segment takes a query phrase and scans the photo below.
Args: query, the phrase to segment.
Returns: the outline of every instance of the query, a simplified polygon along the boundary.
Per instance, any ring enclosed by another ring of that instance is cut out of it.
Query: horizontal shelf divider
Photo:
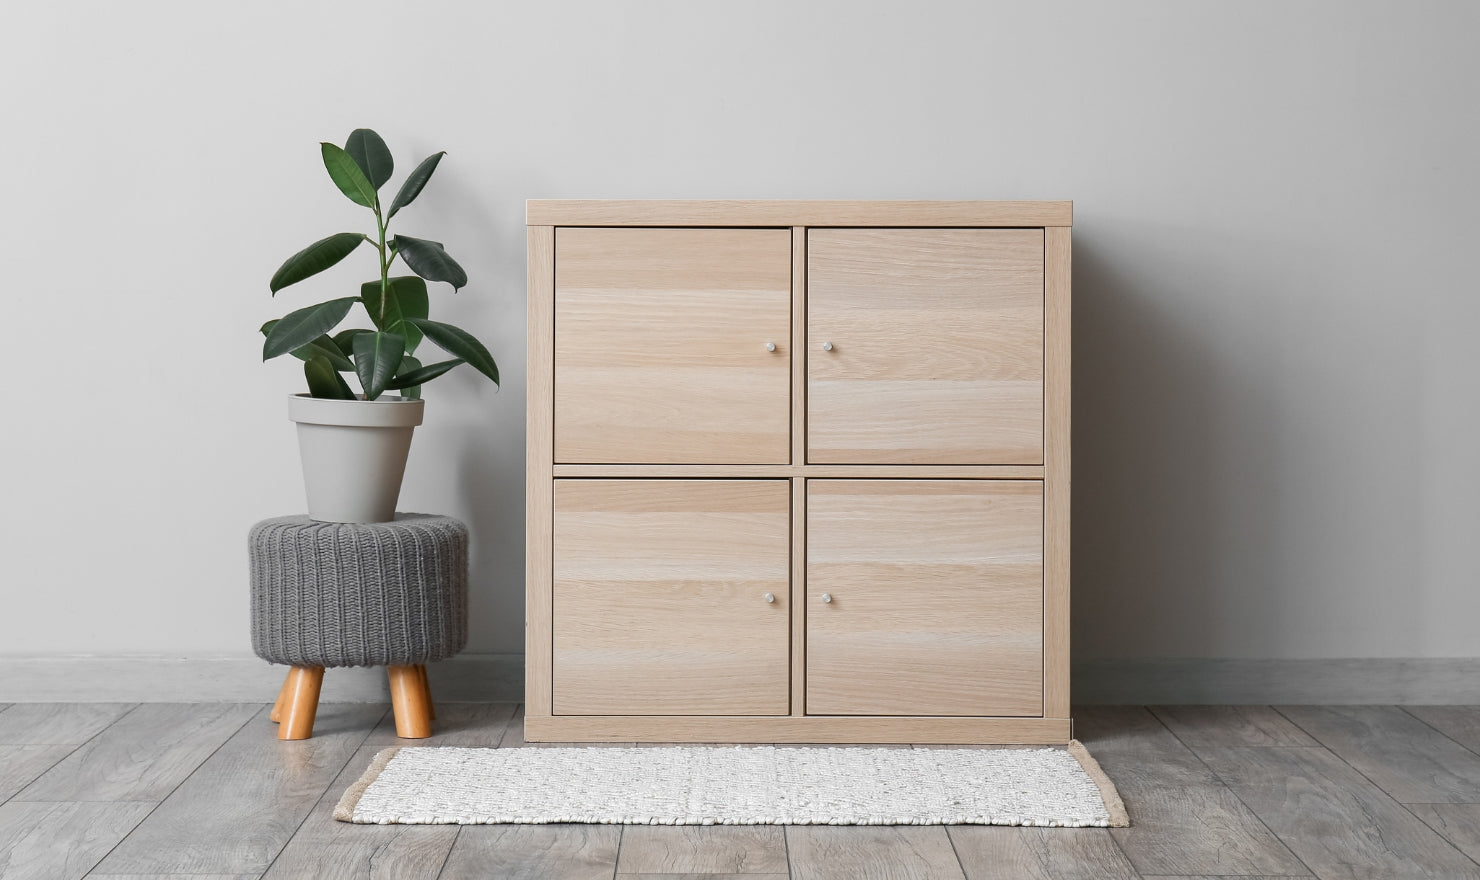
[[[632,465],[607,464],[554,464],[553,477],[682,479],[687,478],[867,478],[890,479],[1009,479],[1040,480],[1044,478],[1044,468],[1040,465]]]

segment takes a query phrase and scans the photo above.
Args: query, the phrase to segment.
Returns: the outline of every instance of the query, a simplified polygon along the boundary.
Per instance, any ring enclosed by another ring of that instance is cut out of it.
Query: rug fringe
[[[1104,772],[1097,761],[1077,739],[1071,739],[1068,744],[1068,750],[1098,787],[1109,817],[1109,827],[1129,827],[1130,823],[1124,804],[1114,784]]]
[[[395,755],[400,751],[400,747],[385,748],[377,754],[363,775],[349,787],[334,809],[333,817],[336,821],[352,823],[354,811],[366,790],[379,776]]]

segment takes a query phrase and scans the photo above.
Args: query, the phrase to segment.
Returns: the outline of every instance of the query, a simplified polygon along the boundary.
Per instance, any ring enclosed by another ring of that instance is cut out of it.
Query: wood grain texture
[[[789,461],[794,467],[806,464],[807,437],[806,430],[807,406],[806,402],[807,366],[807,229],[795,226],[791,231],[791,349],[791,452]]]
[[[790,230],[561,228],[556,231],[555,324],[555,461],[577,463],[783,464],[790,462],[791,238]]]
[[[1302,706],[1278,708],[1280,712],[1400,803],[1480,803],[1480,756],[1396,706]]]
[[[787,847],[782,826],[631,826],[624,829],[617,874],[747,874],[786,873],[788,869]]]
[[[1406,808],[1432,829],[1472,860],[1480,862],[1480,804],[1409,804]]]
[[[223,744],[261,710],[258,704],[143,704],[80,747],[15,797],[22,801],[161,801]]]
[[[431,702],[429,688],[417,665],[392,665],[387,667],[387,672],[392,702],[394,720],[398,737],[405,739],[425,739],[431,735]]]
[[[605,747],[632,747],[637,744],[631,741],[609,741],[582,743],[553,740],[529,740],[525,738],[525,708],[522,704],[517,709],[498,745],[499,748],[557,748],[579,746],[600,748]],[[539,724],[549,724],[550,718],[539,719]]]
[[[1043,714],[1043,640],[1042,484],[1024,481],[809,480],[807,508],[807,712],[818,715],[1034,716]]]
[[[436,878],[458,835],[457,826],[386,825],[357,825],[334,821],[332,812],[346,789],[359,779],[382,746],[366,744],[357,750],[271,865],[262,880],[402,880],[406,878]],[[437,740],[436,745],[448,744]]]
[[[1480,706],[1405,706],[1404,710],[1472,751],[1480,753]]]
[[[555,526],[553,695],[556,715],[785,715],[788,711],[790,495],[786,481],[602,480],[560,480],[555,487]]]
[[[941,743],[978,744],[1066,743],[1071,735],[1069,719],[954,717],[732,716],[556,716],[548,718],[526,718],[525,734],[530,740],[542,742],[693,742],[862,744]]]
[[[20,745],[16,746],[0,746],[0,803],[5,802],[74,751],[78,747],[69,745]]]
[[[386,711],[381,705],[326,703],[320,709],[313,739],[284,742],[276,739],[266,706],[180,785],[98,866],[99,873],[245,873],[265,871]]]
[[[325,669],[321,667],[295,667],[289,671],[285,685],[288,693],[279,712],[279,727],[277,733],[280,740],[301,740],[310,738],[313,732]]]
[[[1057,717],[1068,716],[1070,707],[1071,530],[1072,426],[1072,262],[1071,229],[1064,227],[1044,229],[1044,374],[1043,433],[1045,477],[1044,495],[1044,714]]]
[[[83,877],[154,808],[149,803],[30,803],[10,802],[0,806],[0,876],[8,880],[76,880]]]
[[[135,707],[134,703],[23,703],[13,705],[0,712],[0,745],[76,745],[87,741]]]
[[[1205,750],[1202,756],[1228,787],[1274,831],[1313,873],[1324,879],[1344,878],[1431,877],[1480,878],[1480,868],[1405,809],[1328,750],[1305,748],[1235,748]]]
[[[962,869],[943,826],[789,826],[785,829],[793,880],[944,880],[964,880]]]
[[[1027,227],[1072,225],[1072,201],[843,201],[811,200],[789,201],[761,200],[528,200],[525,207],[528,225],[624,226],[850,226]]]
[[[790,652],[789,711],[792,716],[799,717],[806,714],[806,659],[807,653],[806,626],[807,602],[806,562],[807,528],[806,509],[807,479],[799,478],[790,481],[791,511],[790,583],[789,587],[791,614],[790,624],[791,639]]]
[[[548,716],[552,711],[550,684],[552,647],[551,622],[553,497],[552,486],[554,396],[554,230],[547,226],[528,229],[528,278],[526,474],[526,549],[525,700],[534,716]]]
[[[1270,706],[1156,706],[1151,710],[1183,743],[1194,750],[1211,747],[1319,747],[1319,743]]]
[[[611,880],[614,874],[622,830],[621,826],[577,825],[503,826],[469,826],[462,828],[438,880],[591,880]]]
[[[1139,880],[1140,876],[1121,852],[1106,829],[1058,829],[952,826],[947,831],[968,880],[994,880],[999,877],[1017,880]]]
[[[1042,230],[860,229],[812,229],[808,236],[808,463],[826,464],[1043,464],[1044,368],[1044,234]]]
[[[1307,874],[1306,868],[1272,832],[1189,750],[1148,711],[1142,708],[1079,707],[1075,711],[1075,732],[1120,791],[1133,826],[1110,832],[1135,868],[1144,875],[1210,874]]]
[[[1043,480],[1045,471],[1042,465],[626,465],[616,464],[594,465],[558,464],[553,466],[553,475],[558,478],[646,477],[651,478],[902,478],[951,479],[1016,479]]]
[[[614,876],[619,880],[626,878],[630,880],[788,880],[789,874],[719,873],[706,872],[704,873],[619,873]]]
[[[258,880],[262,876],[256,872],[236,874],[191,874],[187,875],[177,874],[104,874],[91,873],[86,876],[86,880]]]

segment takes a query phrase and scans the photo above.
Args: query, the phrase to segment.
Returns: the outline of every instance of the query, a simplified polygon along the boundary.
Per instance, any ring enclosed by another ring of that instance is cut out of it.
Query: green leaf
[[[455,290],[467,284],[467,275],[458,263],[450,257],[439,243],[400,235],[394,238],[395,247],[406,263],[417,275],[428,280],[451,283]]]
[[[345,150],[372,185],[377,190],[389,180],[393,172],[393,161],[391,153],[382,138],[371,129],[356,129],[349,137],[345,146]]]
[[[397,276],[389,279],[389,295],[386,299],[382,311],[381,281],[366,282],[361,288],[361,298],[372,319],[380,329],[400,334],[406,337],[406,351],[412,353],[421,342],[422,332],[414,326],[403,322],[405,318],[426,318],[429,313],[429,301],[425,281],[416,276]]]
[[[408,375],[414,371],[423,368],[420,360],[408,354],[403,359],[397,372],[399,376]],[[407,399],[419,399],[421,395],[421,384],[400,388],[393,388],[399,391],[401,397]],[[397,378],[393,378],[389,387],[394,386]]]
[[[263,360],[267,360],[292,351],[317,340],[341,321],[358,298],[349,297],[333,300],[294,311],[278,321],[270,330],[264,343]]]
[[[423,367],[407,370],[403,369],[386,387],[392,390],[415,387],[435,379],[455,367],[465,362],[461,357]],[[413,357],[406,360],[415,360]]]
[[[393,217],[401,208],[411,204],[420,193],[432,175],[445,151],[436,153],[422,161],[403,183],[394,199],[387,215],[387,220]]]
[[[325,142],[320,145],[325,166],[331,178],[342,192],[357,204],[374,209],[377,202],[376,191],[365,174],[347,152],[336,145]]]
[[[424,319],[407,318],[407,322],[419,327],[429,339],[449,353],[464,360],[497,384],[499,383],[498,369],[488,350],[470,334],[463,330],[452,325]]]
[[[353,345],[353,340],[357,335],[371,331],[360,328],[343,330],[335,335],[331,338],[335,345],[346,358],[352,357],[354,352]]]
[[[386,332],[372,332],[358,335],[353,340],[356,370],[367,400],[375,400],[382,394],[399,367],[404,355],[405,338],[397,334]]]
[[[276,272],[269,283],[272,295],[284,288],[321,272],[336,264],[353,251],[366,237],[359,233],[339,233],[318,241],[289,258]]]
[[[315,356],[309,359],[305,364],[305,373],[311,396],[317,398],[353,400],[355,395],[327,358]]]

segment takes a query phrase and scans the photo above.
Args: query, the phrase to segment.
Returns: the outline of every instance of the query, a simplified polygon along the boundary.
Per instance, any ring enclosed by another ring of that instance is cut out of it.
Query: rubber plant
[[[342,374],[354,374],[366,400],[374,400],[390,389],[406,398],[420,397],[420,386],[465,362],[498,384],[498,368],[486,348],[466,330],[429,319],[428,281],[449,283],[455,292],[467,284],[467,274],[439,242],[399,234],[388,238],[391,220],[419,196],[446,152],[437,152],[421,162],[404,181],[387,210],[383,210],[379,192],[392,176],[394,160],[384,140],[371,129],[356,129],[342,148],[330,143],[321,143],[322,159],[330,177],[347,198],[375,214],[376,238],[357,232],[341,232],[319,240],[286,260],[269,281],[272,294],[334,266],[367,241],[378,250],[380,277],[361,285],[359,295],[333,299],[297,310],[263,325],[263,361],[289,353],[302,360],[311,397],[353,400],[356,396]],[[424,337],[448,353],[452,358],[424,365],[414,354]],[[373,327],[335,330],[357,305],[362,306]],[[392,276],[392,269],[398,257],[413,274]]]

